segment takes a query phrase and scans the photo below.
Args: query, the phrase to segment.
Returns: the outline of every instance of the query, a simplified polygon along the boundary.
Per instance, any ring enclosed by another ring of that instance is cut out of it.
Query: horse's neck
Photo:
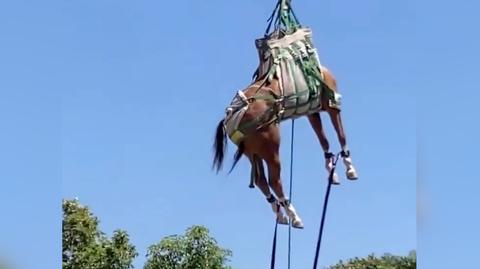
[[[276,95],[281,96],[282,94],[281,92],[279,80],[277,78],[273,78],[270,82],[270,85],[269,85],[272,90]]]

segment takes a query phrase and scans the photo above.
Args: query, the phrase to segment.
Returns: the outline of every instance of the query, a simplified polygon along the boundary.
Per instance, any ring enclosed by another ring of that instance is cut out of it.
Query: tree
[[[329,269],[416,269],[416,252],[412,251],[409,256],[395,256],[390,254],[386,254],[381,257],[377,257],[373,254],[365,258],[355,258],[350,260],[346,262],[341,261],[336,265],[330,267]]]
[[[62,205],[63,211],[62,234],[62,269],[128,269],[133,268],[132,261],[138,255],[134,246],[129,243],[129,236],[125,231],[119,230],[114,231],[111,239],[98,229],[99,223],[98,218],[91,213],[89,208],[81,205],[77,200],[64,200]]]
[[[149,247],[147,255],[147,260],[144,266],[144,269],[230,269],[232,268],[226,265],[232,255],[231,251],[220,247],[217,243],[215,239],[210,236],[208,229],[202,226],[194,226],[186,230],[186,235],[175,235],[166,237],[156,244]]]

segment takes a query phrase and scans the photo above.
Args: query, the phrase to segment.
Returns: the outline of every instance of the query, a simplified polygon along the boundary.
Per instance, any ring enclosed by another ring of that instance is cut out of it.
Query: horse
[[[234,135],[230,136],[231,140],[237,144],[238,148],[235,154],[231,172],[242,156],[246,156],[250,161],[252,168],[252,181],[259,188],[270,204],[279,224],[289,224],[290,220],[293,228],[303,229],[304,225],[302,220],[291,202],[284,192],[281,179],[281,165],[279,152],[280,144],[280,137],[279,120],[272,120],[271,115],[277,113],[281,94],[280,82],[278,78],[267,80],[263,77],[257,77],[245,90],[237,92],[236,101],[240,100],[239,108],[244,108],[239,124],[248,123],[255,121],[261,122],[254,128],[250,128],[240,139]],[[346,177],[350,180],[356,180],[358,176],[353,164],[348,147],[339,107],[333,105],[325,93],[319,97],[321,104],[320,109],[306,115],[317,137],[324,152],[326,169],[329,173],[332,169],[335,156],[330,150],[330,146],[322,126],[320,112],[324,111],[328,113],[337,135],[342,150],[341,154],[346,170]],[[226,124],[227,118],[223,118],[218,124],[213,147],[214,152],[213,167],[218,173],[221,169],[224,159],[227,142]],[[333,74],[325,67],[321,65],[320,70],[322,75],[324,88],[329,89],[338,95],[337,82]],[[332,184],[340,184],[338,176],[335,172],[332,179]],[[263,163],[266,163],[268,175],[268,182]],[[231,109],[227,113],[232,113]]]

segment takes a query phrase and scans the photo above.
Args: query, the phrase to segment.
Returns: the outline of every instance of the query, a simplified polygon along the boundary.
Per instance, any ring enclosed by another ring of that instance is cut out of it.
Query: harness
[[[292,118],[292,128],[290,156],[290,186],[289,197],[292,198],[294,133],[294,118],[322,110],[322,97],[328,98],[329,107],[340,109],[340,100],[341,96],[331,89],[325,84],[321,66],[317,52],[312,41],[312,33],[309,28],[301,26],[291,7],[291,0],[279,0],[268,21],[268,26],[263,38],[257,39],[255,43],[259,54],[260,63],[253,77],[256,82],[250,87],[257,87],[253,96],[247,97],[242,91],[238,91],[227,110],[224,125],[226,132],[232,141],[238,145],[249,132],[261,129],[271,124],[287,119]],[[333,166],[330,172],[328,185],[325,197],[313,268],[317,268],[326,215],[334,173],[340,154],[330,155],[326,157],[333,159]],[[271,104],[265,112],[247,121],[242,120],[250,104],[258,100],[264,100]],[[277,242],[278,218],[275,224],[271,261],[271,269],[275,268]],[[275,94],[267,85],[274,79],[279,80],[280,95]],[[291,225],[289,225],[288,244],[288,268],[291,268]],[[258,169],[256,160],[251,173],[251,180],[250,187],[254,187],[254,178]],[[270,204],[276,199],[272,196],[267,200]],[[270,28],[274,24],[274,30],[270,34]],[[349,154],[342,152],[343,157]]]
[[[326,109],[322,107],[322,99],[327,98],[329,107],[340,109],[341,103],[341,95],[332,90],[325,84],[320,61],[312,39],[312,32],[310,28],[301,26],[290,6],[290,1],[284,0],[279,0],[269,20],[269,24],[265,33],[264,37],[255,40],[255,45],[257,49],[259,58],[259,65],[254,74],[254,78],[257,82],[249,88],[258,87],[255,94],[248,99],[243,92],[239,91],[226,111],[225,124],[226,131],[232,141],[238,145],[248,133],[259,130],[271,124],[280,122],[287,119],[293,119]],[[257,100],[266,100],[271,106],[268,110],[252,119],[247,121],[241,121],[250,104]],[[279,83],[280,95],[275,94],[272,90],[267,87],[275,78]],[[275,27],[271,33],[270,30],[273,23]]]
[[[257,88],[256,92],[253,96],[249,98],[241,91],[237,92],[230,105],[226,110],[225,127],[226,132],[232,141],[233,142],[238,145],[248,133],[259,130],[274,123],[279,124],[283,110],[283,98],[277,95],[269,88],[263,85],[258,86],[254,84],[252,87],[256,86]],[[259,100],[267,101],[270,104],[267,110],[249,121],[242,121],[245,113],[248,109],[249,105]]]

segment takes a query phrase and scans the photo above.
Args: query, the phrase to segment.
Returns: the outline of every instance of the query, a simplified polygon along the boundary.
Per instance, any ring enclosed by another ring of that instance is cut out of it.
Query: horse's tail
[[[224,158],[227,145],[227,137],[225,133],[224,126],[224,120],[221,120],[217,127],[214,144],[213,146],[214,150],[214,158],[212,167],[216,170],[217,174],[220,171],[223,165]],[[234,156],[233,164],[229,172],[232,172],[236,165],[243,155],[245,150],[244,142],[242,141],[238,146],[238,148]]]
[[[214,150],[214,158],[212,167],[217,171],[217,174],[221,169],[223,164],[226,146],[227,146],[227,137],[225,133],[224,126],[224,120],[221,120],[218,125],[217,127],[214,144],[213,146]]]

